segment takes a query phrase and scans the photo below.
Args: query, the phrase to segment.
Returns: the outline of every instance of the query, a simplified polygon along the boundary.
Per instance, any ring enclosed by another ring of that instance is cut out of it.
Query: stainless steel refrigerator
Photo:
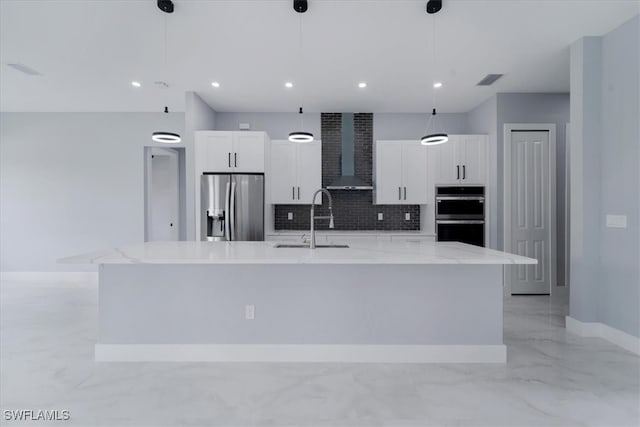
[[[206,173],[201,176],[200,184],[201,188],[201,228],[201,241],[264,241],[264,174],[230,174]]]

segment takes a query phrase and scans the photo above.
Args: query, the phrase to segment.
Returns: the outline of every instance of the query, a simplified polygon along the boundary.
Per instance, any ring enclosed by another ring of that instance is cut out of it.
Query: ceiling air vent
[[[6,65],[16,70],[28,75],[35,76],[41,76],[42,74],[36,70],[25,65],[20,63],[7,63]]]
[[[481,80],[476,84],[479,86],[488,86],[492,84],[504,75],[502,74],[488,74]]]

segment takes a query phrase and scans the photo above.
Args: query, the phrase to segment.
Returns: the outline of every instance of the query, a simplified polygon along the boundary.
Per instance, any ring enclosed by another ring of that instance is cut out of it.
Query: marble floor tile
[[[564,330],[564,317],[567,313],[567,302],[541,296],[505,297],[505,342],[508,347],[508,364],[252,364],[176,363],[94,363],[93,350],[97,333],[97,286],[88,284],[3,282],[0,288],[0,406],[1,410],[26,409],[67,409],[72,417],[68,422],[58,421],[49,425],[104,426],[430,426],[640,426],[640,358],[601,339],[576,337]],[[2,413],[1,425],[48,425],[43,422],[30,423],[7,421]]]

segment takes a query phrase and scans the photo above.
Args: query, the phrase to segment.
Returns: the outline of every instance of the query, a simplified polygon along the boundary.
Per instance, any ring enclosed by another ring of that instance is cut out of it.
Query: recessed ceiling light
[[[438,88],[442,87],[443,84],[440,82],[435,82],[433,85],[434,88]]]
[[[359,88],[365,88],[367,87],[367,83],[365,82],[360,82],[358,85]]]
[[[220,83],[216,81],[215,81],[211,83],[212,86],[216,88],[220,87]]]
[[[286,88],[291,88],[293,87],[293,83],[291,82],[286,82],[285,85]]]
[[[132,86],[137,87],[141,87],[141,83],[137,81],[132,81],[131,84]]]

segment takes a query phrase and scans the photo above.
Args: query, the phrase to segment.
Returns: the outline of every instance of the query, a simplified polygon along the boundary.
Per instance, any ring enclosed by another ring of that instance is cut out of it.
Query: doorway
[[[550,294],[556,285],[556,165],[555,155],[556,135],[555,124],[504,124],[504,245],[505,251],[538,259],[538,265],[505,266],[505,281],[512,294]]]
[[[183,167],[184,163],[184,148],[145,147],[145,241],[171,241],[184,240],[184,211],[183,207],[184,191]]]

